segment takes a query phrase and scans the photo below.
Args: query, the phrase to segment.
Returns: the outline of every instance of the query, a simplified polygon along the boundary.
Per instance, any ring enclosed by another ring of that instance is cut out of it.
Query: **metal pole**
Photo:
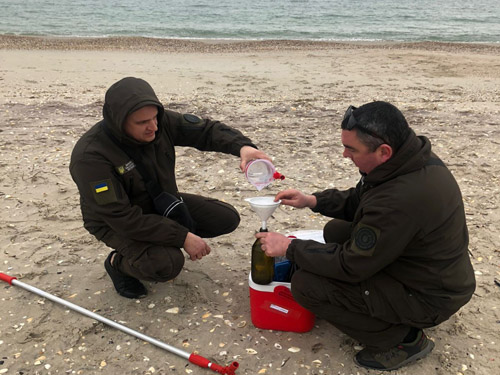
[[[150,343],[156,346],[180,356],[201,367],[209,368],[218,373],[233,375],[239,366],[238,362],[232,362],[229,366],[223,367],[211,362],[207,359],[194,353],[189,353],[167,344],[129,328],[79,306],[32,286],[19,281],[14,277],[12,277],[0,272],[0,280],[4,281],[12,285],[18,286],[31,292],[67,307],[70,309],[115,328],[135,337]]]

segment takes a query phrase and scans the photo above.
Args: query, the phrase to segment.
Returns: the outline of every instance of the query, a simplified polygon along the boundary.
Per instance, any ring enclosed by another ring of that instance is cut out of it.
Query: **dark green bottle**
[[[257,239],[254,243],[252,247],[251,266],[251,274],[253,282],[257,284],[265,285],[271,283],[273,279],[274,273],[274,258],[266,255],[262,248],[260,239]],[[260,232],[267,232],[267,229],[262,229],[261,227]]]

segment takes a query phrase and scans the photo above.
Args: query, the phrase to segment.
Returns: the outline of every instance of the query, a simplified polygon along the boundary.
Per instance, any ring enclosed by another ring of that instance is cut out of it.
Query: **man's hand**
[[[275,201],[281,200],[281,204],[287,205],[298,208],[305,208],[303,207],[314,208],[317,204],[317,198],[313,195],[307,195],[297,190],[293,189],[290,189],[279,192],[275,197]]]
[[[209,254],[211,250],[210,248],[202,238],[190,232],[189,232],[186,237],[183,247],[185,251],[190,257],[192,261],[198,260],[205,256]]]
[[[240,168],[244,173],[247,163],[252,160],[259,159],[265,159],[271,162],[271,158],[265,153],[250,146],[243,146],[240,150],[240,156],[241,160],[240,164]]]
[[[266,255],[272,257],[283,256],[285,255],[289,245],[291,243],[291,239],[281,234],[274,232],[258,232],[254,237],[261,239],[261,246]]]

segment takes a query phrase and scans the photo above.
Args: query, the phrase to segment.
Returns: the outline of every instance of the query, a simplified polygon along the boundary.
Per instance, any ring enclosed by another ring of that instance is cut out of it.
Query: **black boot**
[[[134,299],[142,298],[146,296],[148,292],[142,283],[138,280],[121,272],[114,268],[111,264],[111,260],[112,256],[117,252],[113,250],[109,255],[105,261],[104,264],[106,270],[111,279],[118,294],[127,298]]]
[[[423,330],[419,329],[413,342],[401,343],[396,346],[385,351],[374,352],[366,348],[357,353],[354,360],[358,365],[369,369],[373,369],[381,371],[388,371],[397,369],[425,356],[433,350],[434,346],[434,342],[428,339]]]

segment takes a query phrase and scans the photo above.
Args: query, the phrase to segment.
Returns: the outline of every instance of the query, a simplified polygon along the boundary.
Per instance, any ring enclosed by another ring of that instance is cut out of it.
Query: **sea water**
[[[88,36],[93,37],[116,36],[139,36],[165,38],[195,38],[253,40],[283,39],[292,40],[365,41],[428,41],[500,43],[500,1],[492,0],[253,0],[149,0],[145,1],[127,0],[0,0],[0,34],[58,36]]]

